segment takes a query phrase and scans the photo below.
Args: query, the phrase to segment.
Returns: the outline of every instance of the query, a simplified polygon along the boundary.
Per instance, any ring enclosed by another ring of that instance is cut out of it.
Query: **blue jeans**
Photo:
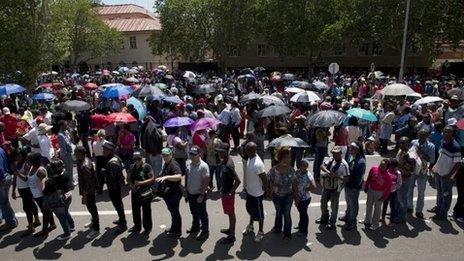
[[[425,175],[414,175],[414,174],[410,177],[410,181],[407,200],[407,206],[410,210],[414,208],[413,199],[414,193],[414,189],[417,182],[418,196],[418,197],[416,205],[416,213],[422,213],[424,205],[425,190],[426,188],[427,180],[427,176]]]
[[[327,154],[328,150],[327,147],[316,146],[314,164],[313,168],[314,176],[317,180],[320,176],[320,167],[324,160],[324,158]]]
[[[321,199],[321,221],[326,222],[328,221],[330,224],[335,225],[337,218],[338,213],[339,203],[340,192],[335,189],[324,189],[322,190]],[[330,202],[331,211],[329,215],[328,205],[328,202],[330,201]]]
[[[357,222],[357,217],[359,210],[359,203],[358,198],[359,200],[360,190],[358,189],[354,189],[346,187],[345,188],[345,197],[347,205],[347,208],[345,214],[346,222],[347,226],[356,226]]]
[[[12,183],[12,176],[6,173],[4,179],[0,181],[0,208],[1,216],[5,221],[6,224],[17,224],[17,220],[16,220],[14,211],[11,206],[9,200],[9,190]]]
[[[446,218],[449,210],[451,206],[452,199],[452,195],[453,181],[452,179],[443,177],[436,173],[435,177],[437,192],[437,216],[444,218]]]
[[[206,198],[204,197],[202,202],[198,204],[197,200],[200,195],[201,194],[188,194],[188,201],[190,209],[192,216],[192,228],[199,228],[201,222],[201,230],[205,232],[209,232],[209,223],[208,214],[206,208]]]
[[[148,162],[151,166],[153,170],[156,177],[158,177],[160,174],[162,170],[163,159],[162,158],[161,154],[149,154],[147,157],[147,164]]]
[[[274,231],[278,232],[282,231],[282,219],[284,219],[283,232],[284,236],[289,237],[291,237],[292,220],[291,219],[291,209],[293,201],[293,196],[294,195],[290,194],[285,196],[280,196],[274,195],[273,198],[273,202],[276,210],[276,214],[274,226]]]
[[[411,183],[412,178],[410,177],[402,180],[402,184],[400,188],[397,191],[398,204],[398,208],[397,212],[398,214],[396,222],[405,222],[406,220],[408,204],[408,195],[410,188],[412,181]]]
[[[74,221],[69,212],[69,205],[66,205],[68,206],[57,208],[55,208],[52,210],[53,212],[57,217],[64,232],[64,234],[68,235],[72,233],[71,232],[70,230],[75,228],[75,224]]]

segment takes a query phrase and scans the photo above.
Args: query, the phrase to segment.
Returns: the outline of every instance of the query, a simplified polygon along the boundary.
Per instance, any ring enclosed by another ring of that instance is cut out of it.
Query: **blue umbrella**
[[[134,97],[130,97],[126,102],[127,106],[128,105],[130,104],[134,106],[135,110],[137,110],[137,111],[139,115],[139,120],[143,120],[145,118],[146,114],[146,109],[143,103],[138,99]]]
[[[347,109],[347,113],[357,118],[359,118],[368,121],[374,122],[378,120],[375,114],[370,111],[360,108],[353,108],[348,110]]]
[[[118,86],[116,87],[112,87],[106,88],[104,92],[102,93],[102,97],[109,98],[117,98],[131,94],[134,91],[128,86]]]
[[[27,90],[23,87],[17,84],[6,84],[0,86],[0,95],[8,95],[16,93],[20,93],[25,91]]]
[[[39,93],[34,95],[33,94],[32,99],[37,100],[52,100],[56,98],[57,97],[53,94],[49,93]]]
[[[163,100],[170,103],[178,104],[182,102],[182,100],[177,96],[167,96],[169,97],[165,97]]]

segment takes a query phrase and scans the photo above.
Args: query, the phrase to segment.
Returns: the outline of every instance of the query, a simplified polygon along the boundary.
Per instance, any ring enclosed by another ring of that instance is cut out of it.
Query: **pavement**
[[[312,202],[309,208],[310,222],[310,231],[307,238],[294,237],[288,242],[282,240],[282,236],[270,233],[274,221],[275,211],[271,201],[265,201],[264,206],[265,213],[264,240],[260,243],[255,243],[252,236],[242,236],[241,232],[247,225],[249,218],[245,208],[245,202],[238,194],[235,203],[237,218],[237,241],[232,245],[220,245],[219,240],[224,236],[218,231],[228,226],[227,216],[223,214],[218,192],[212,192],[207,203],[210,226],[210,236],[206,241],[200,242],[184,231],[190,227],[191,217],[187,203],[182,199],[180,208],[183,221],[183,235],[178,239],[169,238],[162,232],[170,226],[170,215],[163,200],[155,199],[152,205],[153,230],[149,236],[126,232],[117,236],[113,233],[115,228],[112,222],[117,216],[106,193],[97,197],[97,206],[100,213],[101,235],[95,239],[89,240],[85,237],[89,231],[83,225],[90,221],[90,216],[75,190],[70,210],[75,221],[77,230],[71,239],[64,241],[59,241],[55,238],[62,233],[60,225],[45,239],[19,236],[26,230],[26,220],[19,200],[11,200],[19,221],[19,226],[10,232],[0,232],[0,250],[1,260],[50,260],[54,259],[67,260],[162,260],[167,259],[178,260],[186,258],[190,260],[226,260],[230,259],[253,260],[278,260],[291,258],[295,260],[337,260],[464,260],[464,224],[452,220],[438,221],[429,218],[433,215],[424,211],[425,219],[417,219],[410,216],[406,224],[389,227],[384,226],[376,231],[365,230],[360,224],[356,230],[346,231],[341,228],[342,222],[338,221],[336,230],[329,231],[313,222],[320,216],[320,193],[313,193]],[[428,183],[426,193],[425,209],[433,207],[435,203],[436,192],[431,183]],[[132,224],[130,196],[127,189],[124,194],[124,203],[129,228]],[[362,192],[360,198],[361,205],[358,219],[364,219],[366,194]],[[381,156],[367,156],[367,169],[380,162]],[[233,156],[239,176],[243,178],[243,169],[239,157]],[[340,199],[339,216],[343,215],[346,208],[343,192]],[[297,209],[292,207],[293,227],[299,221]],[[270,168],[270,159],[265,159],[266,170]],[[456,199],[456,189],[454,191],[453,205]]]

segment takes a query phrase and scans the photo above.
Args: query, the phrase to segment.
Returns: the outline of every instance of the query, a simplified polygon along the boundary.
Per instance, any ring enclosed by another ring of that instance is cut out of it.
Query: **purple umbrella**
[[[188,126],[192,124],[194,122],[191,118],[185,117],[177,117],[169,119],[164,123],[164,127],[168,127],[166,128],[173,127]]]
[[[201,130],[212,129],[220,123],[220,121],[214,118],[201,118],[193,123],[190,127],[190,130],[193,132]]]

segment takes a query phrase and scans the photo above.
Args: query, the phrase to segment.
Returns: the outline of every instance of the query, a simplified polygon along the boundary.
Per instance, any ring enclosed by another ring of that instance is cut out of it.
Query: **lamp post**
[[[403,41],[402,46],[401,57],[400,70],[398,80],[400,83],[403,79],[404,70],[405,64],[405,58],[406,50],[407,38],[408,24],[409,20],[410,4],[411,0],[406,0],[406,10],[404,27],[403,36]]]

